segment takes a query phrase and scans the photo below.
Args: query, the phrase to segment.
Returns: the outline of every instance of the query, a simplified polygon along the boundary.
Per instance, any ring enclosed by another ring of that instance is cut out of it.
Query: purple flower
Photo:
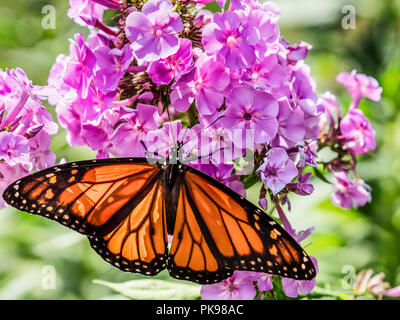
[[[257,9],[249,11],[248,22],[249,26],[251,26],[253,32],[259,33],[259,41],[255,45],[255,52],[257,57],[261,59],[279,51],[280,47],[279,45],[280,33],[279,27],[277,23],[278,19],[276,15],[269,10],[269,8],[264,8],[262,9]]]
[[[144,61],[155,61],[159,59],[164,59],[178,51],[179,47],[179,41],[177,34],[183,31],[183,25],[178,14],[172,11],[173,7],[172,3],[168,0],[149,0],[142,8],[142,12],[133,12],[128,15],[126,22],[126,34],[128,39],[132,42],[131,46],[137,58]]]
[[[116,90],[120,80],[126,71],[133,59],[132,51],[129,45],[125,45],[121,50],[116,48],[111,49],[107,47],[100,47],[94,52],[96,57],[97,63],[99,69],[96,73],[94,80],[96,86],[100,89],[106,91],[112,91]]]
[[[345,209],[356,208],[364,205],[371,200],[370,187],[361,180],[357,181],[351,181],[345,171],[334,172],[334,186],[335,190],[332,195],[331,199],[334,205],[339,206]]]
[[[376,148],[375,135],[375,131],[371,127],[369,120],[365,117],[362,111],[358,109],[350,109],[346,116],[341,120],[340,125],[340,130],[345,141],[343,147],[358,155],[364,154]]]
[[[303,295],[305,295],[311,292],[314,288],[316,283],[316,279],[315,278],[311,280],[297,280],[289,278],[283,278],[282,280],[282,284],[283,290],[286,296],[290,297],[295,298],[297,297],[299,293]],[[312,261],[316,269],[316,270],[318,274],[318,265],[317,261],[314,257],[310,256],[310,258]]]
[[[53,122],[52,117],[49,112],[45,109],[41,101],[45,98],[46,87],[34,86],[28,78],[23,70],[19,69],[9,70],[4,74],[0,69],[0,159],[10,165],[23,164],[28,169],[44,169],[45,165],[41,166],[40,161],[37,161],[38,152],[45,153],[50,157],[52,153],[49,149],[50,141],[49,134],[53,134],[57,132],[58,128],[57,124]],[[4,111],[7,111],[7,115],[3,120]],[[2,85],[2,79],[5,85]]]
[[[202,38],[204,47],[207,54],[215,54],[217,53],[225,58],[227,68],[249,68],[254,62],[256,57],[254,45],[260,41],[259,34],[255,28],[246,24],[246,18],[233,11],[226,11],[226,12],[214,14],[213,22],[206,25],[202,33]]]
[[[2,194],[7,187],[12,183],[19,179],[20,178],[29,174],[29,172],[26,168],[26,167],[20,164],[12,165],[10,165],[6,163],[1,163],[0,161],[0,194]],[[6,206],[6,204],[2,197],[0,197],[0,208],[2,208]]]
[[[234,166],[229,164],[220,164],[216,165],[211,163],[209,164],[202,164],[190,165],[215,179],[216,180],[222,183],[233,190],[237,193],[246,198],[246,191],[244,187],[243,183],[237,180],[238,177],[232,174]]]
[[[328,129],[334,126],[335,126],[336,121],[340,116],[340,107],[337,102],[336,98],[333,94],[329,92],[326,92],[320,96],[320,100],[319,103],[323,106],[324,110],[324,114],[323,115],[324,117],[321,116],[321,122],[319,126],[323,128],[326,125],[328,125]]]
[[[277,118],[279,123],[278,132],[272,143],[273,146],[279,146],[287,149],[304,140],[306,130],[303,111],[298,107],[293,110],[288,100],[287,99],[283,99],[279,101],[279,112]]]
[[[339,83],[344,84],[350,93],[353,99],[352,107],[357,107],[361,97],[365,97],[371,100],[376,101],[380,101],[382,92],[382,87],[380,87],[378,81],[372,77],[367,76],[363,74],[359,74],[355,69],[350,73],[343,72],[339,74],[336,79]]]
[[[400,295],[400,286],[395,287],[390,289],[385,290],[383,294],[384,296],[393,297],[399,297]]]
[[[209,57],[204,54],[196,61],[195,67],[190,72],[183,75],[180,78],[172,87],[171,100],[172,105],[177,111],[182,112],[187,111],[195,98],[196,101],[196,107],[200,113],[208,115],[215,114],[218,108],[223,104],[224,98],[222,91],[229,85],[229,76],[223,63],[215,57]]]
[[[78,24],[84,26],[86,23],[80,17],[91,18],[97,18],[98,20],[102,20],[103,14],[106,8],[93,1],[89,0],[69,0],[70,6],[67,13],[68,17],[72,19]]]
[[[121,108],[120,115],[118,122],[119,124],[112,138],[112,142],[116,147],[118,155],[123,156],[127,156],[144,157],[146,151],[140,141],[144,141],[145,143],[147,133],[158,128],[158,125],[155,119],[158,111],[156,107],[139,103],[136,109],[134,110],[127,108]]]
[[[289,158],[286,152],[283,148],[273,148],[268,151],[264,163],[255,171],[261,175],[261,179],[266,186],[271,189],[274,195],[275,195],[280,191],[298,175],[298,171],[295,164]]]
[[[300,63],[295,66],[292,74],[293,78],[292,83],[291,94],[295,105],[300,107],[305,114],[311,116],[316,115],[318,110],[317,105],[318,100],[315,91],[315,81],[311,78],[310,73],[310,69],[305,63]]]
[[[319,135],[320,124],[321,116],[324,112],[324,108],[322,104],[317,104],[316,107],[316,112],[315,114],[311,114],[305,113],[304,115],[306,131],[304,138],[306,140],[317,140]]]
[[[224,125],[232,130],[237,129],[243,130],[243,132],[248,129],[254,130],[255,138],[255,143],[266,143],[272,140],[276,135],[278,128],[278,122],[276,118],[279,108],[278,103],[273,96],[265,92],[255,90],[246,86],[243,86],[232,89],[226,101],[227,107],[223,121]],[[242,134],[243,138],[246,135]]]
[[[29,155],[28,153],[29,149],[28,140],[23,136],[17,135],[3,130],[0,134],[0,160],[4,161],[10,165],[14,165],[18,163],[25,164],[29,164]]]
[[[278,59],[276,55],[271,54],[267,57],[263,59],[258,63],[251,65],[251,67],[245,70],[241,78],[242,81],[253,87],[258,88],[265,89],[265,90],[282,86],[286,82],[288,81],[288,72],[279,64]]]
[[[42,170],[49,167],[54,166],[56,162],[56,157],[54,153],[50,149],[49,151],[50,145],[50,136],[45,130],[40,130],[39,133],[29,140],[30,151],[29,152],[30,160],[38,170]]]
[[[86,98],[87,96],[90,83],[93,77],[94,69],[96,63],[96,59],[94,54],[85,43],[84,40],[83,35],[79,33],[75,35],[76,42],[71,42],[70,49],[70,56],[66,65],[65,75],[64,78],[64,82],[73,88],[77,90],[78,95],[82,97],[82,98]]]
[[[179,50],[175,54],[171,55],[165,59],[161,59],[150,64],[148,69],[148,73],[154,83],[158,85],[166,85],[170,83],[173,79],[177,80],[181,74],[185,73],[193,68],[194,64],[193,57],[192,44],[190,40],[186,39],[180,39]]]
[[[295,65],[298,61],[302,61],[306,59],[307,56],[309,51],[312,47],[311,45],[305,42],[301,41],[293,46],[289,45],[285,48],[288,50],[287,59],[289,63]]]
[[[254,298],[257,292],[254,287],[251,279],[246,271],[235,271],[233,276],[218,283],[209,285],[203,285],[201,289],[201,296],[203,300],[250,300]]]
[[[85,112],[85,106],[83,103],[83,99],[78,99],[71,101],[63,100],[57,104],[56,109],[58,120],[61,126],[66,129],[66,140],[70,146],[85,145],[81,137],[81,128],[82,118]]]
[[[267,291],[273,289],[273,285],[272,280],[273,280],[273,276],[274,275],[261,272],[248,272],[249,276],[251,280],[257,282],[258,288],[261,291]]]
[[[90,147],[94,150],[102,150],[110,147],[110,136],[112,135],[115,125],[118,120],[118,114],[114,109],[110,109],[101,113],[99,116],[91,118],[92,117],[84,118],[81,126],[81,130],[80,134],[84,143]]]
[[[58,104],[63,98],[66,95],[71,91],[74,90],[68,85],[64,82],[64,79],[66,68],[68,61],[68,57],[63,54],[57,55],[56,61],[50,70],[48,80],[48,85],[45,90],[45,94],[47,97],[48,102],[52,105]]]
[[[312,194],[314,190],[314,186],[313,185],[308,183],[312,176],[312,172],[309,172],[304,175],[303,176],[301,172],[298,179],[298,183],[289,183],[287,186],[289,189],[297,194],[304,196]]]
[[[299,145],[299,157],[300,157],[299,161],[297,165],[299,168],[303,168],[307,165],[314,167],[317,167],[318,165],[316,161],[317,157],[317,151],[318,143],[317,141],[313,141],[310,143],[303,143]]]

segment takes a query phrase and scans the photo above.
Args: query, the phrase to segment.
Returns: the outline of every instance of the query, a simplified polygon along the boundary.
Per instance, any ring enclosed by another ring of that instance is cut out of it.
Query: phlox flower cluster
[[[225,1],[217,1],[221,8],[215,13],[206,10],[207,0],[150,0],[146,1],[100,0],[71,0],[68,15],[79,24],[88,26],[90,32],[87,38],[78,32],[71,41],[68,55],[60,54],[51,69],[45,94],[50,104],[55,105],[59,123],[67,130],[67,140],[70,145],[87,145],[97,152],[97,158],[130,156],[143,157],[154,151],[159,155],[167,156],[171,146],[178,140],[185,144],[183,156],[189,158],[189,164],[220,181],[242,195],[247,195],[243,182],[248,186],[260,183],[259,205],[265,209],[271,205],[275,209],[285,229],[299,242],[304,240],[314,227],[297,233],[291,226],[283,210],[285,204],[290,209],[289,194],[293,192],[304,197],[313,193],[310,168],[318,168],[318,151],[327,145],[339,152],[338,158],[324,166],[333,174],[335,190],[331,201],[345,208],[363,205],[370,199],[370,190],[355,173],[355,157],[375,149],[374,133],[368,120],[358,108],[359,100],[364,96],[378,102],[381,88],[375,80],[355,72],[338,75],[338,81],[345,84],[353,99],[348,113],[342,116],[335,98],[330,92],[318,98],[310,68],[305,61],[311,46],[303,42],[291,45],[281,35],[278,23],[280,15],[279,8],[272,2],[261,3],[256,0],[233,0],[227,9]],[[218,284],[202,287],[202,298],[249,299],[273,288],[273,275],[237,271],[232,277]],[[11,140],[7,135],[18,133],[12,146],[13,159],[22,162],[25,156],[43,147],[33,143],[35,138],[25,134],[33,124],[43,124],[38,136],[52,134],[55,127],[48,116],[33,117],[23,134],[15,129],[0,132],[0,139]],[[283,278],[281,284],[286,295],[292,297],[311,292],[316,281],[299,281]],[[113,25],[108,25],[103,20],[104,10],[114,10]],[[50,162],[49,155],[35,162],[38,169]],[[30,92],[30,101],[42,112],[38,98]],[[8,151],[0,150],[0,156],[9,161]],[[29,152],[23,139],[29,140]],[[18,112],[13,119],[18,119]]]
[[[7,186],[19,178],[28,174],[36,169],[41,170],[47,167],[55,164],[56,158],[55,154],[49,150],[50,144],[50,135],[54,134],[58,131],[58,126],[53,120],[51,114],[47,111],[41,101],[45,99],[46,91],[46,87],[35,86],[27,77],[23,70],[18,68],[14,70],[0,70],[0,192],[4,191]],[[1,197],[0,202],[0,207],[4,207],[5,203]]]
[[[375,132],[372,128],[370,122],[359,107],[360,100],[364,97],[374,101],[379,101],[381,98],[382,89],[376,80],[354,70],[350,73],[342,73],[338,75],[336,80],[347,88],[352,98],[351,103],[346,114],[343,114],[335,96],[329,92],[321,95],[320,102],[324,107],[324,113],[321,118],[320,125],[320,142],[324,147],[328,147],[332,150],[337,153],[337,157],[330,161],[323,164],[333,175],[334,192],[332,195],[332,203],[345,209],[355,208],[364,205],[371,200],[370,187],[358,176],[356,168],[357,162],[356,156],[363,155],[376,149]]]

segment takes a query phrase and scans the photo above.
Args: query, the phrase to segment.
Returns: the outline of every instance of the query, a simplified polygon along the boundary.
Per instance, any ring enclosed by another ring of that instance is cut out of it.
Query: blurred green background
[[[328,90],[337,95],[344,109],[349,103],[350,99],[344,88],[335,82],[336,75],[342,71],[350,71],[354,68],[376,78],[384,88],[382,101],[376,104],[363,99],[361,107],[371,120],[377,135],[377,150],[361,159],[359,165],[360,176],[372,187],[372,202],[363,208],[346,211],[335,207],[330,203],[331,185],[315,180],[316,191],[312,196],[292,199],[293,212],[288,215],[296,230],[302,230],[312,225],[316,227],[311,237],[306,240],[307,251],[318,258],[320,272],[317,278],[317,287],[345,293],[349,291],[342,287],[343,267],[352,266],[357,271],[367,268],[386,273],[386,279],[392,286],[400,285],[400,48],[400,0],[361,0],[357,1],[323,0],[275,0],[282,12],[280,23],[282,35],[292,43],[302,40],[314,46],[307,60],[318,86],[318,94]],[[142,278],[136,275],[123,273],[103,261],[90,247],[86,238],[55,223],[42,218],[6,208],[0,211],[0,299],[83,299],[122,298],[111,289],[92,281],[98,279],[116,283]],[[58,54],[68,52],[70,38],[77,32],[88,33],[86,29],[75,24],[67,18],[68,0],[0,0],[0,69],[21,67],[35,84],[45,85],[49,70]],[[64,158],[69,161],[92,158],[95,154],[85,147],[70,148],[65,144],[65,131],[61,130],[59,134],[53,138],[52,149],[59,159]],[[50,4],[56,8],[56,30],[44,30],[41,25],[43,16],[42,7]],[[356,29],[343,30],[341,22],[344,16],[341,9],[346,5],[353,5],[357,12]],[[46,287],[46,278],[54,270],[56,277],[55,289]],[[256,188],[249,190],[249,199],[256,201],[256,196]],[[156,279],[170,279],[164,271]]]

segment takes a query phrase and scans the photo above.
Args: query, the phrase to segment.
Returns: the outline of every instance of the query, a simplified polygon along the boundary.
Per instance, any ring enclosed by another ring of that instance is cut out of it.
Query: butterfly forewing
[[[124,219],[116,214],[128,206],[131,200],[145,188],[148,184],[160,171],[157,165],[148,164],[145,159],[121,158],[123,159],[106,159],[63,164],[44,170],[23,178],[15,182],[6,189],[3,196],[7,203],[21,210],[46,217],[84,234],[95,234],[111,221],[116,224],[115,218]]]

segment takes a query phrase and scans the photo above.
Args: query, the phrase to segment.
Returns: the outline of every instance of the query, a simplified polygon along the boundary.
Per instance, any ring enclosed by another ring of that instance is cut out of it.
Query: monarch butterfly
[[[146,158],[113,158],[69,163],[58,165],[25,177],[8,186],[3,195],[6,202],[20,210],[46,217],[88,236],[92,248],[105,260],[121,270],[152,276],[167,268],[172,277],[204,284],[219,282],[232,275],[235,270],[245,270],[269,273],[300,280],[309,280],[315,277],[316,271],[310,258],[295,240],[275,221],[253,204],[226,186],[203,173],[179,161],[171,164],[167,159],[162,163],[149,163]],[[169,249],[167,235],[174,236]]]

